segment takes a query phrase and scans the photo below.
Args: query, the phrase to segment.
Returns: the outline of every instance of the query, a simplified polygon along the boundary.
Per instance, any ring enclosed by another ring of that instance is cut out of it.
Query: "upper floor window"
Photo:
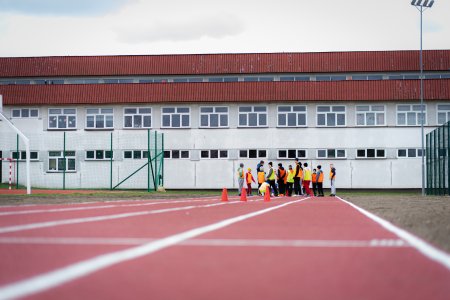
[[[356,152],[356,157],[359,158],[385,158],[386,156],[385,150],[383,149],[357,149]]]
[[[306,126],[306,106],[278,106],[278,123],[277,123],[279,127],[295,127]]]
[[[437,105],[437,120],[438,125],[444,124],[450,121],[450,105],[446,104],[447,105]]]
[[[148,159],[148,151],[146,150],[125,150],[123,153],[123,158],[126,159]]]
[[[266,150],[256,149],[246,149],[244,150],[240,150],[239,153],[239,157],[242,158],[267,158],[267,152]]]
[[[36,108],[23,108],[19,109],[12,109],[11,116],[13,118],[38,118],[39,116],[39,110]]]
[[[420,104],[416,105],[406,105],[402,104],[397,106],[397,125],[402,126],[414,126],[421,125],[422,119],[421,109],[421,105]],[[424,116],[423,121],[425,125],[426,123],[426,105],[423,105]]]
[[[422,149],[420,148],[409,148],[407,149],[399,149],[397,150],[397,154],[398,158],[411,158],[422,157]]]
[[[26,151],[18,151],[20,152],[15,151],[13,152],[12,153],[12,158],[16,160],[26,160]],[[35,161],[39,160],[38,153],[38,151],[30,151],[30,161]]]
[[[151,128],[152,120],[152,109],[149,107],[138,107],[134,108],[125,108],[124,111],[124,128]]]
[[[213,128],[222,127],[228,127],[228,107],[201,107],[200,110],[200,127],[209,127]]]
[[[48,128],[51,129],[76,129],[76,109],[74,108],[50,108],[49,110],[49,114],[48,121],[49,119]]]
[[[166,108],[162,108],[162,127],[165,128],[189,128],[190,126],[190,108],[188,107],[164,107]]]
[[[302,158],[306,158],[306,150],[302,149],[282,149],[278,150],[278,159],[289,159]]]
[[[267,106],[240,106],[239,109],[239,127],[265,127],[268,125],[267,120]]]
[[[113,108],[88,108],[86,111],[86,128],[91,129],[112,129],[114,125],[113,122]]]
[[[346,150],[344,149],[318,149],[317,152],[317,158],[322,158],[329,159],[338,158],[342,159],[346,158]]]
[[[356,126],[381,126],[385,125],[385,105],[357,105],[356,108]]]
[[[164,158],[171,159],[189,159],[190,157],[190,151],[188,150],[165,150],[164,153]]]
[[[221,159],[228,158],[228,150],[201,150],[200,155],[202,159],[208,159],[206,158],[216,159],[220,158]]]
[[[339,126],[346,126],[346,106],[317,106],[317,125],[320,126],[332,127]]]

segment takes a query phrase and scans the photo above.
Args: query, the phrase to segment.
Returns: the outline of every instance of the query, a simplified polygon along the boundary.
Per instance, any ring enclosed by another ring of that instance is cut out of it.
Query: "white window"
[[[200,107],[200,127],[207,128],[228,127],[228,107]]]
[[[16,160],[26,160],[26,151],[19,151],[19,156],[17,151],[13,151],[11,154],[12,155],[11,157]],[[36,151],[30,151],[30,161],[37,161],[39,160],[38,153],[40,152]]]
[[[357,105],[356,108],[356,126],[381,126],[385,125],[385,105]]]
[[[306,126],[306,106],[278,106],[278,113],[277,117],[278,121],[277,120],[278,127],[297,127]]]
[[[335,127],[338,126],[346,126],[346,106],[317,106],[317,126]]]
[[[386,156],[385,150],[383,149],[374,149],[370,148],[372,149],[357,149],[356,152],[356,157],[359,158],[385,158]]]
[[[243,150],[240,150],[239,153],[239,157],[242,158],[267,158],[267,150],[255,149],[247,149]]]
[[[171,159],[189,159],[190,157],[190,151],[188,150],[165,150],[164,153],[164,158]]]
[[[75,165],[76,159],[75,155],[75,151],[65,151],[65,156],[64,158],[63,151],[49,151],[49,167],[48,171],[51,172],[63,172],[64,170],[70,172],[75,172],[76,170]]]
[[[39,116],[39,110],[36,108],[23,108],[19,109],[12,109],[11,116],[13,118],[38,118]]]
[[[167,108],[162,108],[162,127],[165,128],[189,128],[190,126],[190,108],[188,107],[165,107]]]
[[[125,150],[124,153],[124,159],[148,159],[148,151],[146,150]]]
[[[109,150],[87,150],[86,153],[86,160],[110,160],[112,157],[113,159],[113,153]]]
[[[51,129],[76,129],[76,109],[72,108],[50,108],[49,111],[49,119],[48,128]]]
[[[445,104],[440,105],[437,105],[437,124],[440,125],[447,123],[449,120],[450,122],[450,104]]]
[[[278,150],[278,159],[289,159],[302,158],[306,158],[306,150],[302,149],[282,149]]]
[[[397,105],[397,125],[402,126],[416,126],[421,125],[421,106],[420,104],[416,105],[407,105],[401,104],[403,105]],[[426,124],[426,105],[423,106],[424,114],[424,124]]]
[[[398,149],[398,150],[397,154],[398,158],[412,158],[421,157],[422,155],[422,149],[418,148],[407,148],[403,149]]]
[[[219,159],[217,158],[223,159],[228,158],[228,150],[201,150],[200,153],[201,155],[199,156],[203,159],[209,159],[207,158],[214,159]]]
[[[113,120],[114,119],[113,114],[113,108],[88,108],[86,111],[86,128],[89,129],[111,129],[114,127]]]
[[[346,150],[344,149],[318,149],[317,152],[317,158],[334,159],[342,159],[346,158]]]
[[[134,108],[125,108],[124,111],[124,128],[151,128],[152,124],[152,108],[148,107],[138,107]]]
[[[265,127],[268,125],[267,118],[267,106],[240,106],[239,109],[239,127]]]

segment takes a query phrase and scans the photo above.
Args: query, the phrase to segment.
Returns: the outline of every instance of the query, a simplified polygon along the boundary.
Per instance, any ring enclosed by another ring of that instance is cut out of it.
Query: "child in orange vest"
[[[253,183],[256,183],[253,177],[251,172],[251,168],[248,168],[248,171],[245,176],[246,181],[247,185],[247,196],[252,196],[252,189],[251,184],[253,180]]]

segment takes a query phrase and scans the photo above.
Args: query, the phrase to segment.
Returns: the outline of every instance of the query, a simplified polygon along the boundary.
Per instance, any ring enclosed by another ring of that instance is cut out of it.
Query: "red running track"
[[[388,230],[353,207],[337,198],[277,198],[265,203],[261,198],[251,197],[249,202],[239,202],[235,197],[227,204],[211,198],[167,201],[125,201],[110,203],[98,203],[0,208],[0,298],[53,299],[269,299],[447,299],[450,294],[450,256],[444,252],[438,260],[431,259],[434,248],[426,244],[418,251],[412,240]]]

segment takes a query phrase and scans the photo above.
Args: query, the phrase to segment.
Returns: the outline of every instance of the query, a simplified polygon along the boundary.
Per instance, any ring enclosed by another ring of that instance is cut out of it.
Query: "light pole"
[[[420,120],[421,126],[421,150],[422,164],[421,168],[422,176],[422,196],[426,195],[425,194],[425,163],[424,130],[424,124],[425,120],[424,115],[424,102],[423,79],[423,50],[422,43],[423,21],[423,12],[427,9],[432,7],[435,1],[436,0],[412,0],[411,5],[415,6],[419,10],[420,14],[420,94],[421,116]]]

